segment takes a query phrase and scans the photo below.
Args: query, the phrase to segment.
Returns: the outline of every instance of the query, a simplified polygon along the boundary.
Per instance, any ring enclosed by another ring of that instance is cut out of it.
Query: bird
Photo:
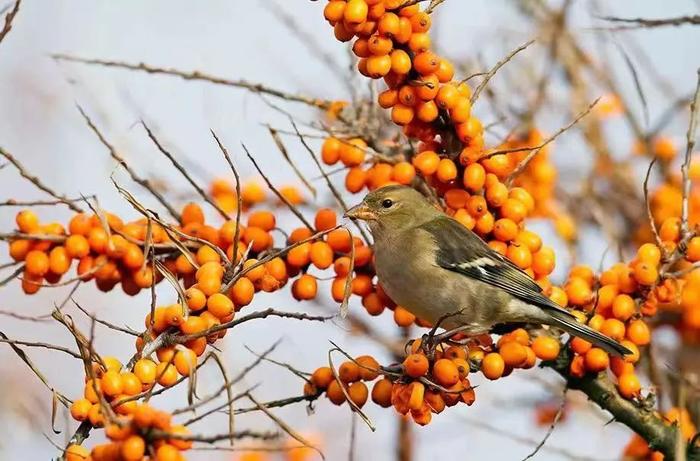
[[[574,315],[544,295],[540,286],[525,272],[508,259],[487,245],[479,236],[445,213],[414,188],[402,185],[388,185],[369,192],[359,204],[347,210],[344,217],[364,221],[372,234],[375,271],[382,288],[393,301],[421,319],[448,330],[457,329],[470,337],[492,332],[495,327],[517,324],[538,324],[556,327],[573,336],[579,337],[615,356],[631,354],[629,350],[613,339],[579,322]]]

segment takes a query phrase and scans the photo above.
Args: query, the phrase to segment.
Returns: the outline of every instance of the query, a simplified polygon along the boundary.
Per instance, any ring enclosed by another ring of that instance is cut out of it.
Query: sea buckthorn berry
[[[185,376],[189,376],[196,367],[197,363],[197,357],[194,351],[185,347],[181,348],[183,349],[178,349],[175,353],[173,360],[173,364],[180,375]]]
[[[473,163],[465,168],[463,176],[463,183],[465,188],[472,192],[478,192],[484,187],[486,174],[483,166],[477,163]]]
[[[193,311],[197,311],[203,309],[206,305],[206,296],[199,288],[193,287],[189,287],[185,292],[185,301],[190,309]]]
[[[336,23],[344,18],[344,13],[346,6],[346,1],[331,1],[327,3],[324,9],[324,17],[332,24]]]
[[[638,346],[643,346],[649,344],[651,337],[650,330],[648,326],[643,320],[639,319],[640,320],[634,320],[629,323],[626,330],[626,337],[633,343]]]
[[[423,151],[414,157],[412,161],[413,165],[421,174],[425,176],[429,176],[437,172],[441,161],[439,157],[436,152],[430,151]]]
[[[356,381],[351,384],[348,388],[348,394],[351,400],[357,407],[361,408],[366,402],[368,398],[369,392],[367,386],[364,382],[360,381]]]
[[[438,68],[435,74],[437,76],[440,83],[447,83],[451,81],[454,76],[454,68],[452,64],[449,60],[442,58],[444,59],[440,59],[440,63]]]
[[[503,374],[505,370],[505,363],[501,355],[497,353],[489,353],[484,356],[481,362],[481,370],[484,375],[487,379],[494,380],[499,379]]]
[[[391,108],[398,103],[398,91],[392,89],[388,89],[378,94],[378,103],[382,108],[387,109]]]
[[[20,232],[27,233],[37,233],[40,228],[40,224],[38,216],[34,211],[30,210],[23,210],[18,212],[15,219],[17,225]]]
[[[321,155],[322,160],[325,164],[329,165],[333,165],[339,161],[340,157],[340,150],[342,145],[341,141],[334,137],[330,137],[325,139],[324,143],[322,144]],[[330,3],[336,3],[335,1]]]
[[[439,359],[433,364],[432,375],[435,378],[436,382],[445,387],[449,387],[457,383],[460,377],[458,368],[452,360],[448,359]]]
[[[121,458],[125,461],[141,461],[145,453],[145,441],[141,436],[137,435],[130,436],[121,443],[120,454],[121,452]]]
[[[558,340],[549,336],[537,336],[532,343],[532,349],[538,358],[545,361],[550,361],[556,359],[560,351],[560,344]]]
[[[399,125],[408,125],[414,118],[415,114],[412,108],[404,104],[399,103],[395,105],[392,109],[391,116],[393,122]]]
[[[453,123],[458,124],[467,122],[470,118],[471,114],[471,103],[468,99],[464,98],[460,98],[449,110],[449,116]]]
[[[123,383],[120,375],[118,371],[109,370],[101,377],[100,387],[105,395],[112,397],[122,393],[123,389]]]
[[[512,198],[508,198],[503,205],[500,210],[501,216],[507,218],[511,219],[517,223],[520,223],[527,215],[527,209],[525,205],[520,201]]]
[[[175,384],[178,378],[178,374],[177,370],[173,365],[166,362],[160,362],[157,366],[157,383],[164,387],[169,387]]]
[[[446,159],[441,159],[438,165],[436,173],[439,180],[444,183],[447,183],[454,180],[457,176],[457,170],[456,166],[452,160],[444,158]]]
[[[64,453],[65,461],[82,461],[86,460],[90,458],[90,451],[86,448],[80,445],[76,444],[70,444],[66,449]]]
[[[676,217],[670,217],[663,221],[659,230],[659,234],[660,238],[664,241],[674,242],[678,242],[680,238],[680,219]]]
[[[607,353],[603,350],[596,347],[592,347],[585,355],[585,363],[586,369],[594,373],[604,371],[609,365],[609,357]]]
[[[637,258],[641,261],[654,265],[658,265],[660,261],[661,257],[661,252],[659,248],[655,244],[649,243],[645,243],[640,246],[637,252]],[[695,237],[698,254],[698,257],[700,257],[700,238]],[[690,240],[688,248],[690,249],[690,244],[692,243],[693,239]]]
[[[460,98],[459,93],[455,86],[451,84],[446,84],[441,86],[436,96],[435,101],[439,108],[444,110],[448,110],[453,108],[458,102]]]
[[[416,317],[411,312],[400,306],[396,306],[394,310],[394,315],[393,315],[395,323],[399,326],[403,327],[407,327],[411,325],[416,321]]]
[[[384,408],[387,408],[391,406],[391,399],[393,384],[388,378],[384,378],[375,382],[375,383],[372,389],[371,396],[373,402],[378,405]]]
[[[314,225],[315,229],[319,232],[331,229],[337,225],[337,215],[335,211],[329,208],[320,208],[316,213],[314,221]]]
[[[76,420],[81,422],[87,420],[89,411],[93,404],[88,400],[84,398],[80,398],[82,399],[77,399],[71,404],[70,409],[71,416]]]
[[[310,249],[310,259],[312,264],[318,268],[323,270],[329,267],[333,264],[333,250],[328,243],[322,241],[318,241],[311,244]]]
[[[314,371],[310,379],[311,381],[317,388],[325,390],[331,382],[335,380],[332,371],[329,367],[320,367]]]
[[[230,298],[225,295],[221,293],[213,293],[207,300],[207,311],[216,317],[221,319],[230,315],[234,312],[234,305]]]
[[[406,51],[399,49],[397,49],[392,51],[390,55],[391,61],[391,71],[397,74],[407,74],[410,72],[412,64],[410,57]]]
[[[427,374],[429,367],[429,362],[426,356],[419,353],[414,353],[416,354],[411,354],[406,357],[403,363],[405,372],[407,375],[413,378],[418,378]]]
[[[637,282],[641,285],[651,285],[655,283],[658,279],[658,271],[654,264],[639,261],[634,268],[634,277]]]
[[[413,33],[408,40],[408,46],[413,53],[418,54],[426,53],[430,49],[431,41],[429,34],[425,33]],[[426,62],[422,63],[425,65],[424,70],[427,68],[433,68],[437,69],[439,62],[432,64],[433,59],[436,61],[440,59],[435,55],[431,53],[423,58]],[[415,66],[415,57],[414,59],[414,68]],[[433,73],[434,71],[428,72],[429,73]]]
[[[356,357],[356,361],[360,369],[360,379],[367,381],[372,381],[379,376],[379,372],[380,366],[378,362],[372,356],[366,355]]]
[[[292,294],[297,301],[315,299],[317,292],[317,279],[313,276],[308,274],[304,274],[297,279],[296,279],[292,285]]]
[[[619,294],[614,298],[612,306],[612,312],[614,317],[624,322],[631,318],[634,314],[636,310],[636,306],[635,302],[633,298],[626,294]]]
[[[503,345],[499,348],[499,353],[503,359],[505,364],[510,367],[520,367],[527,361],[527,354],[526,347],[514,341],[503,343]]]
[[[152,384],[155,382],[157,376],[156,363],[149,359],[143,358],[137,361],[134,366],[133,372],[142,383],[147,385]]]
[[[243,242],[247,245],[251,245],[251,251],[258,253],[270,248],[274,244],[271,235],[263,229],[256,227],[247,227],[244,231],[242,237]],[[206,248],[205,246],[200,248]]]
[[[639,396],[641,392],[641,384],[638,377],[633,373],[625,373],[618,377],[618,382],[617,386],[619,391],[622,396],[628,399],[631,399]]]
[[[432,122],[438,118],[439,114],[439,110],[437,105],[432,101],[422,101],[417,104],[415,111],[416,116],[420,121],[428,123]]]
[[[624,323],[617,319],[610,318],[605,320],[601,328],[600,332],[605,335],[617,341],[619,341],[623,339],[625,335],[625,327]]]
[[[517,224],[513,221],[507,218],[503,218],[496,221],[494,225],[493,233],[495,238],[503,242],[508,242],[514,239],[518,234],[518,228]]]
[[[579,337],[574,337],[571,341],[570,346],[573,351],[579,355],[583,355],[587,353],[592,347],[591,343]]]
[[[36,250],[32,250],[27,253],[25,260],[25,271],[29,274],[35,276],[44,276],[49,271],[50,265],[49,257],[42,251]]]
[[[349,383],[354,382],[359,380],[361,375],[360,371],[360,367],[355,363],[351,361],[344,361],[338,369],[338,376],[341,381],[345,383]]]
[[[577,306],[581,306],[586,304],[591,301],[593,294],[589,284],[583,279],[579,277],[571,277],[565,287],[567,297],[570,304]]]

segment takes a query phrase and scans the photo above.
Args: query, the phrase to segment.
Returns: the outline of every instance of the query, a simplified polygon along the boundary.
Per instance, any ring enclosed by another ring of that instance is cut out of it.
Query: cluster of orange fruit
[[[157,380],[164,385],[169,383],[161,377],[167,374],[164,368],[147,359],[137,361],[132,371],[123,371],[123,366],[115,357],[103,357],[101,365],[93,364],[92,370],[94,378],[86,378],[83,397],[71,403],[70,412],[74,419],[81,422],[88,420],[93,427],[104,427],[106,436],[112,442],[95,446],[91,451],[79,445],[70,445],[66,451],[66,459],[101,461],[137,461],[143,459],[147,451],[148,440],[152,443],[156,461],[178,461],[184,459],[180,452],[190,448],[192,441],[164,437],[154,438],[151,432],[155,429],[171,435],[186,435],[190,433],[183,425],[172,425],[170,413],[157,410],[145,403],[137,403],[141,393],[150,390]],[[110,415],[103,414],[106,409]]]
[[[74,260],[78,262],[76,271],[79,278],[85,281],[94,279],[98,288],[104,291],[110,291],[117,283],[121,283],[125,292],[132,295],[151,285],[160,278],[145,262],[143,244],[146,234],[146,222],[142,220],[126,223],[114,214],[104,213],[104,221],[96,215],[77,213],[71,218],[67,229],[59,223],[41,224],[36,213],[30,210],[22,210],[15,216],[19,232],[26,235],[11,241],[9,247],[10,256],[16,261],[25,263],[22,278],[22,288],[26,294],[35,294],[45,283],[56,284],[70,269]],[[161,227],[153,226],[152,237],[154,243],[164,243],[168,238]]]
[[[684,440],[689,441],[693,439],[697,432],[697,428],[693,422],[690,414],[685,408],[681,409],[673,407],[664,414],[660,416],[666,425],[677,425]],[[664,456],[662,453],[652,450],[647,442],[640,436],[635,433],[623,452],[626,458],[643,461],[664,461]]]
[[[502,336],[494,348],[489,335],[473,340],[466,346],[440,345],[430,351],[423,350],[420,339],[411,344],[411,353],[406,356],[400,368],[395,367],[381,368],[375,358],[366,355],[342,363],[336,374],[327,366],[316,369],[304,388],[305,395],[315,395],[322,390],[333,404],[342,405],[349,397],[360,409],[366,402],[369,395],[367,385],[362,381],[372,381],[382,376],[373,386],[371,396],[373,402],[384,408],[393,406],[396,411],[403,415],[409,414],[416,423],[423,425],[430,423],[433,414],[441,413],[445,407],[451,407],[461,402],[470,406],[477,398],[468,378],[470,371],[479,370],[489,379],[494,380],[507,375],[517,368],[532,368],[538,358],[545,361],[554,360],[560,354],[559,340],[543,334],[532,339],[526,330],[520,328]]]

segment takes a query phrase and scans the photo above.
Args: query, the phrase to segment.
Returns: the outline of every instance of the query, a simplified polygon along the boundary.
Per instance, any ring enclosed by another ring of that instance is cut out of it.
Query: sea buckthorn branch
[[[652,449],[660,451],[669,459],[677,459],[677,434],[678,430],[676,426],[665,424],[663,419],[659,418],[652,409],[636,403],[620,396],[612,382],[606,376],[587,376],[579,378],[568,375],[568,357],[563,360],[558,359],[545,365],[557,371],[566,381],[568,388],[581,391],[601,408],[611,413],[615,421],[625,425],[644,438]],[[688,459],[698,459],[697,446],[690,445],[687,449]]]
[[[246,80],[233,80],[215,76],[199,71],[184,71],[172,68],[163,68],[149,65],[145,63],[134,64],[125,62],[97,59],[89,59],[63,54],[52,54],[51,57],[56,60],[108,67],[111,67],[144,72],[150,74],[157,74],[175,76],[187,80],[205,81],[210,83],[244,89],[251,92],[265,94],[289,101],[301,103],[324,110],[327,110],[333,102],[325,100],[297,94],[289,93],[257,83],[250,82]]]
[[[123,157],[119,154],[115,148],[105,137],[99,129],[80,105],[75,105],[84,119],[88,126],[98,138],[101,143],[107,148],[111,157],[124,168],[134,182],[138,184],[148,191],[168,212],[177,221],[181,221],[181,216],[175,209],[166,199],[161,192],[154,187],[148,179],[144,179],[131,168]]]
[[[187,171],[168,150],[164,148],[161,142],[157,138],[153,132],[142,119],[140,122],[149,137],[156,147],[172,164],[178,171],[205,201],[215,209],[220,214],[223,219],[228,220],[231,218],[226,211],[222,210],[220,206],[204,191],[190,175]]]
[[[0,155],[9,161],[17,170],[21,176],[36,186],[37,188],[53,197],[70,208],[72,211],[81,212],[81,208],[76,205],[74,200],[69,199],[65,195],[57,193],[51,188],[46,185],[37,177],[28,172],[28,170],[9,152],[0,146]],[[15,7],[19,7],[20,1],[16,1]]]
[[[504,59],[500,61],[488,71],[484,73],[472,74],[467,78],[462,80],[463,83],[469,80],[469,79],[478,75],[483,77],[482,81],[479,84],[474,91],[470,99],[471,103],[474,104],[478,99],[480,94],[485,89],[489,82],[501,68],[505,65],[519,53],[527,49],[530,45],[534,44],[536,40],[533,39],[521,45],[508,54]]]
[[[599,18],[610,22],[625,23],[630,24],[626,26],[618,26],[608,30],[614,30],[612,31],[645,28],[649,28],[671,26],[679,26],[688,24],[695,25],[700,24],[700,15],[690,15],[671,18],[656,19],[642,18],[626,18],[607,16],[601,17]]]
[[[12,8],[5,17],[4,21],[4,25],[0,32],[0,42],[2,42],[5,37],[11,30],[13,21],[19,10],[21,4],[21,0],[16,0]]]

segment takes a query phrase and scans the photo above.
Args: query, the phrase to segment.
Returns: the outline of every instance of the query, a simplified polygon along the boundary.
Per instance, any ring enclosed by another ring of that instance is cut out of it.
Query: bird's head
[[[433,218],[440,213],[423,195],[411,187],[395,185],[390,185],[375,190],[366,195],[362,202],[348,210],[345,214],[346,217],[366,221],[373,233],[379,230],[386,230],[397,231],[409,229]]]

